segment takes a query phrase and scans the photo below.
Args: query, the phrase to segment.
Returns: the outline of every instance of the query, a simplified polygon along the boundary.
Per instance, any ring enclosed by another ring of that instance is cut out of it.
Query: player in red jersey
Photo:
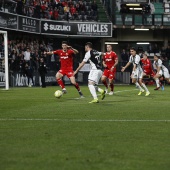
[[[112,52],[112,47],[109,43],[107,46],[107,51],[103,57],[103,66],[105,67],[101,80],[103,84],[104,84],[106,88],[106,93],[108,90],[107,78],[109,81],[110,91],[109,95],[113,95],[114,88],[114,84],[113,83],[115,78],[116,70],[116,66],[118,63],[118,59],[117,55],[113,50]]]
[[[152,64],[150,60],[148,58],[146,54],[143,54],[143,58],[141,59],[143,72],[144,72],[143,75],[144,76],[148,75],[152,77],[152,79],[155,75],[155,72],[153,70]]]
[[[79,51],[75,49],[70,46],[67,45],[69,44],[65,41],[63,41],[62,44],[62,49],[57,50],[55,51],[49,52],[45,52],[43,53],[48,55],[57,54],[59,56],[61,65],[60,70],[57,72],[56,77],[57,82],[60,86],[62,89],[63,93],[67,93],[65,86],[62,80],[62,77],[66,75],[70,80],[71,82],[75,87],[79,93],[80,96],[83,97],[83,95],[78,84],[75,80],[75,78],[73,68],[73,60],[74,54],[77,54],[78,52]]]
[[[148,59],[147,54],[144,53],[143,56],[142,60],[141,58],[143,73],[143,78],[145,76],[149,76],[153,78],[155,80],[157,87],[153,90],[158,90],[160,87],[160,82],[158,78],[155,78],[155,72],[153,71],[153,67],[151,61]]]

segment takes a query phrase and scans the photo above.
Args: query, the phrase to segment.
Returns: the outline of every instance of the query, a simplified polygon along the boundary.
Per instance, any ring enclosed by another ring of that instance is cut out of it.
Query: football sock
[[[99,93],[103,92],[103,89],[102,89],[98,87],[98,92],[101,92]]]
[[[74,85],[77,90],[80,91],[80,88],[78,83],[77,83]]]
[[[101,82],[105,85],[106,88],[108,88],[108,85],[105,79],[104,81]]]
[[[95,89],[94,85],[89,84],[88,86],[91,94],[92,94],[93,98],[96,99],[97,99],[96,89]]]
[[[141,91],[143,90],[137,81],[135,84],[137,88]]]
[[[148,91],[148,89],[144,83],[142,83],[142,87],[144,88],[147,93]]]
[[[62,89],[65,88],[63,81],[59,78],[58,80],[57,78],[57,82]]]
[[[111,90],[112,92],[114,89],[114,84],[112,83],[109,85]]]
[[[101,93],[102,91],[103,93],[103,89],[99,88],[96,84],[94,87],[95,87],[96,91]]]
[[[155,80],[157,87],[160,87],[159,80],[157,77]]]

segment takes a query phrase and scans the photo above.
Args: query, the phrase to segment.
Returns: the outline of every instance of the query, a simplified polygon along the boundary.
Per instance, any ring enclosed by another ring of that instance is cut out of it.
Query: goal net
[[[1,31],[0,29],[0,87],[5,87],[6,90],[10,89],[9,88],[9,77],[8,62],[8,50],[7,35],[7,31]]]

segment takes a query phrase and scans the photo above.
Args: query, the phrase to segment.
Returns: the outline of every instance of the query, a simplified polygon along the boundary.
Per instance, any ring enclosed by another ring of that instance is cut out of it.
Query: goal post
[[[4,31],[0,30],[0,34],[1,34],[3,38],[2,42],[4,43],[2,45],[3,49],[2,47],[0,54],[1,52],[0,58],[1,62],[0,63],[0,70],[1,76],[0,78],[2,83],[4,83],[5,89],[8,90],[9,88],[9,75],[8,60],[8,36],[7,31]]]

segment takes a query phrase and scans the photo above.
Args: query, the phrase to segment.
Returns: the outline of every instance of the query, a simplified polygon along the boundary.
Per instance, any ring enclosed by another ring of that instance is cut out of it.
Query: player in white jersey
[[[158,59],[160,58],[156,55],[154,55],[154,64],[153,64],[157,71],[156,75],[154,77],[155,80],[159,79],[160,77],[164,76],[165,80],[169,83],[170,83],[170,75],[168,70],[163,64],[161,59]]]
[[[105,91],[97,86],[100,79],[102,75],[101,67],[101,63],[100,56],[104,53],[100,52],[96,51],[97,50],[92,49],[92,44],[91,42],[87,42],[85,46],[85,50],[86,52],[85,56],[83,60],[80,64],[79,66],[74,73],[74,75],[83,67],[85,63],[89,61],[91,68],[90,72],[88,76],[88,85],[90,92],[92,95],[94,99],[90,102],[88,103],[99,103],[99,101],[97,95],[97,91],[101,93],[101,99],[103,100],[105,97]]]
[[[130,66],[131,63],[133,63],[133,68],[131,76],[132,80],[132,84],[133,82],[140,91],[138,94],[139,95],[141,95],[145,90],[146,92],[145,96],[149,96],[150,94],[150,93],[147,88],[145,84],[142,81],[143,75],[143,71],[140,64],[140,60],[141,60],[139,55],[137,54],[136,53],[136,49],[133,47],[130,48],[130,53],[131,55],[129,59],[129,62],[125,65],[127,66],[122,67],[122,70],[120,71],[124,72],[127,67]]]

